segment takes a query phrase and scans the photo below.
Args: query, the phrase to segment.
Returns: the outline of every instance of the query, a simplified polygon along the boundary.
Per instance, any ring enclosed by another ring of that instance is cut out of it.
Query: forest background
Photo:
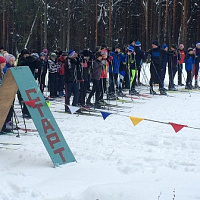
[[[110,47],[119,44],[122,46],[129,44],[131,40],[139,40],[142,44],[142,48],[146,50],[150,49],[152,40],[158,40],[161,45],[165,43],[169,45],[184,43],[186,48],[195,46],[196,42],[200,41],[200,0],[22,0],[2,0],[0,7],[0,46],[4,46],[4,48],[11,53],[15,54],[25,47],[29,49],[35,49],[40,52],[43,48],[47,48],[52,51],[58,46],[65,50],[73,49],[78,51],[87,47],[94,51],[95,46],[105,43]]]

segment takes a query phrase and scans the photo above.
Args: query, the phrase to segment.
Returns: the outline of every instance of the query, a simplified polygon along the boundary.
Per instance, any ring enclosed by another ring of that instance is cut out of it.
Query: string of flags
[[[171,122],[164,122],[150,119],[144,118],[142,118],[131,116],[122,115],[120,116],[129,117],[135,127],[137,125],[140,123],[145,120],[148,121],[155,123],[159,123],[169,125],[171,125],[175,132],[177,133],[183,129],[184,128],[188,128],[193,129],[200,130],[200,128],[193,127],[186,125],[179,124]],[[118,115],[120,114],[106,112],[100,111],[101,114],[104,120],[105,120],[111,115],[116,114],[114,115]],[[69,106],[68,107],[71,113],[72,114],[76,113],[80,108],[81,107]],[[24,103],[29,106],[33,108],[35,107],[36,100],[32,100],[30,101],[25,101]],[[46,103],[48,107],[50,107],[50,103],[48,100]]]
[[[153,120],[145,118],[134,117],[132,116],[126,116],[124,115],[122,116],[129,117],[135,127],[137,125],[144,120],[156,123],[160,123],[164,124],[171,125],[175,132],[177,133],[185,127],[193,129],[197,129],[200,130],[200,128],[197,128],[185,125],[175,123],[171,122],[165,122]],[[102,112],[101,110],[101,114],[104,120],[106,120],[107,117],[115,113]]]

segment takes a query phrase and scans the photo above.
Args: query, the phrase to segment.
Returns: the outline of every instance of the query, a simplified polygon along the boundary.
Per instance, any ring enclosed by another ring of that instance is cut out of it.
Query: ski
[[[18,127],[18,130],[26,131],[31,132],[38,132],[38,130],[36,129],[32,129],[26,128]]]
[[[18,150],[20,148],[16,148],[8,147],[0,146],[0,149],[9,150]]]
[[[2,143],[1,141],[0,145],[23,145],[20,143]]]

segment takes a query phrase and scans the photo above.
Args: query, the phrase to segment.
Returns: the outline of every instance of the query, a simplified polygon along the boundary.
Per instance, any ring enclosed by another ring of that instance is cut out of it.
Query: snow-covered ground
[[[167,200],[171,199],[180,200],[200,200],[200,130],[184,128],[178,133],[175,133],[172,127],[168,125],[144,121],[134,127],[131,121],[127,116],[133,116],[151,119],[166,122],[172,122],[200,128],[199,118],[200,110],[200,104],[199,102],[200,92],[191,92],[191,95],[186,92],[169,93],[174,97],[157,96],[144,100],[133,100],[140,103],[126,103],[122,105],[131,107],[115,115],[111,115],[104,121],[101,117],[87,116],[83,115],[79,116],[55,112],[64,109],[64,104],[51,102],[51,109],[58,124],[78,163],[71,163],[54,168],[49,156],[38,134],[33,132],[26,134],[20,131],[21,137],[17,139],[16,135],[4,135],[0,136],[0,142],[20,143],[23,145],[15,146],[5,146],[11,149],[0,148],[0,200],[104,200]],[[23,126],[20,110],[15,110],[20,120],[20,126]],[[31,120],[27,120],[27,128],[35,128]]]

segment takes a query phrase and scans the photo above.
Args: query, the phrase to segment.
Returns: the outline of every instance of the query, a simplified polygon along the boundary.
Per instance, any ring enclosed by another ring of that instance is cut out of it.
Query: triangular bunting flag
[[[101,111],[102,116],[104,120],[110,115],[113,113],[103,112]]]
[[[146,119],[142,118],[134,117],[130,116],[130,118],[132,122],[134,125],[135,126],[141,122],[142,121]]]
[[[70,111],[72,115],[73,114],[77,111],[81,109],[79,108],[81,107],[69,106],[68,107]]]
[[[168,123],[172,126],[176,133],[180,131],[182,128],[187,127],[189,126],[185,125],[182,125],[170,122]]]
[[[36,100],[32,100],[28,101],[24,101],[25,104],[33,108],[35,107]]]

